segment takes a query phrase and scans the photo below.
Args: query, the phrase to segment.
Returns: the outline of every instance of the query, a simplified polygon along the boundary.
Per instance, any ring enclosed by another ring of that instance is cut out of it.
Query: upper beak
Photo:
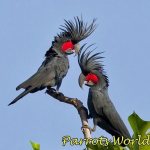
[[[82,88],[83,85],[85,80],[85,76],[81,73],[78,80],[79,86]]]
[[[80,50],[80,46],[78,42],[77,44],[74,45],[75,55],[76,56],[77,56]]]

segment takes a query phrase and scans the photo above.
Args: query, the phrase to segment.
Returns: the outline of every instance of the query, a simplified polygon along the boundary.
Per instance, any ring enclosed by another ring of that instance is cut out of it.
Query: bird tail
[[[24,91],[19,95],[10,103],[7,105],[9,106],[15,103],[19,100],[30,92],[32,92],[30,91],[34,89],[32,88],[28,88],[30,89],[27,89]]]

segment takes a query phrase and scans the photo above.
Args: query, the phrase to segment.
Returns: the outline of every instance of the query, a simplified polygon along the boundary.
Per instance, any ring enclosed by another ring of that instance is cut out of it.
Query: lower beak
[[[70,51],[66,51],[66,54],[70,55],[74,53],[74,51],[68,50]]]
[[[89,82],[85,81],[84,80],[84,84],[87,86],[93,86],[95,84],[91,81],[87,81]]]

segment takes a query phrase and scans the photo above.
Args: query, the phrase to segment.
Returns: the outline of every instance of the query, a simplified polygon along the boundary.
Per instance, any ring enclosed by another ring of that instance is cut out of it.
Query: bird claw
[[[52,92],[56,92],[56,89],[52,88],[49,88],[51,89],[47,89]]]
[[[53,93],[59,94],[59,93],[56,89],[49,87],[51,88],[47,88],[46,93],[48,92]]]
[[[87,125],[83,125],[81,128],[82,132],[84,131],[84,128],[86,128],[90,130],[90,133],[95,131],[96,130],[95,126],[94,128],[92,128]]]
[[[90,113],[89,115],[87,111],[88,116],[87,114],[87,119],[91,119],[92,117]]]
[[[87,125],[83,125],[81,128],[82,132],[84,131],[84,128],[88,128],[91,132],[91,128]]]
[[[57,95],[62,94],[57,90],[55,90],[55,91]]]
[[[50,94],[56,94],[54,93],[58,94],[57,93],[56,89],[50,87],[49,86],[45,92],[47,95],[47,93]]]
[[[96,125],[93,126],[95,127],[91,128],[91,131],[94,132],[96,131]]]
[[[59,92],[57,89],[51,88],[53,93],[55,93],[55,95],[62,96],[64,96],[63,93]]]

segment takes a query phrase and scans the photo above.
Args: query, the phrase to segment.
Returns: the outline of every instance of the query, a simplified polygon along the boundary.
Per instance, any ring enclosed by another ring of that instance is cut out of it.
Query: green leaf
[[[146,143],[147,140],[148,142],[148,138],[150,141],[150,134],[147,133],[147,132],[150,128],[150,121],[146,121],[142,120],[135,112],[129,116],[128,119],[129,122],[132,128],[134,133],[132,138],[135,139],[139,139],[133,144],[132,149],[135,150],[150,150],[150,145],[146,144],[143,143],[144,139]]]
[[[33,150],[40,150],[40,144],[32,142],[31,140],[30,142],[32,146]]]

